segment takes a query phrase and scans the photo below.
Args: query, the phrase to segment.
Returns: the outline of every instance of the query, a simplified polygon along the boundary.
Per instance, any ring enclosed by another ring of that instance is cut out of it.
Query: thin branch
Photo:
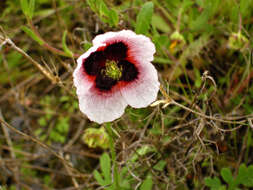
[[[71,168],[69,168],[69,166],[64,163],[63,163],[65,168],[67,172],[71,177],[72,182],[74,186],[74,187],[78,189],[79,187],[79,185],[76,179],[75,180],[75,176],[74,178],[72,174]],[[69,155],[66,155],[66,159],[69,160],[70,159]],[[63,152],[60,151],[60,154],[63,158]],[[69,165],[73,165],[69,162],[68,161]]]
[[[5,44],[7,44],[22,55],[36,67],[40,72],[54,84],[58,83],[59,82],[59,78],[53,75],[48,71],[44,68],[36,61],[30,56],[20,48],[16,46],[14,42],[11,39],[7,38],[5,40]]]
[[[169,96],[161,85],[160,88],[162,95],[167,99],[163,101],[165,101],[165,105],[162,107],[164,108],[168,106],[169,105],[173,104],[183,109],[200,116],[206,119],[217,121],[224,123],[235,124],[248,125],[245,122],[247,121],[244,119],[240,121],[232,121],[236,119],[232,118],[219,118],[211,116],[206,115],[204,114],[191,109],[175,101],[169,97]],[[167,104],[166,102],[167,100]]]
[[[41,41],[43,41],[43,42],[42,46],[48,50],[59,55],[67,57],[71,57],[63,51],[51,46],[51,45],[46,42],[41,36],[36,28],[33,24],[31,20],[28,20],[28,23],[32,30]],[[74,59],[75,58],[77,58],[81,55],[77,54],[73,54]]]
[[[54,155],[70,168],[77,173],[80,177],[84,177],[84,178],[88,176],[86,175],[81,173],[70,165],[68,161],[67,161],[60,155],[54,151],[53,152],[52,148],[42,142],[36,138],[28,135],[27,134],[20,131],[15,128],[9,124],[1,118],[0,119],[0,123],[4,124],[7,127],[11,130],[24,137],[27,139],[28,139],[36,143],[50,152]]]
[[[12,159],[16,159],[16,156],[14,151],[13,150],[13,144],[6,126],[3,122],[2,124],[2,129],[4,133],[5,139],[6,137],[6,141],[9,147],[10,153]],[[18,172],[19,170],[17,166],[14,166],[12,170],[13,170],[14,176],[14,178],[17,184],[17,189],[20,189],[19,172]],[[0,119],[3,119],[2,111],[0,109]]]
[[[198,112],[187,107],[181,104],[176,102],[176,101],[173,100],[169,103],[172,104],[173,104],[179,107],[181,107],[181,108],[193,113],[207,119],[212,120],[218,121],[220,122],[232,124],[236,124],[247,125],[246,123],[243,123],[247,120],[238,121],[234,121],[222,119],[211,116],[206,115]]]

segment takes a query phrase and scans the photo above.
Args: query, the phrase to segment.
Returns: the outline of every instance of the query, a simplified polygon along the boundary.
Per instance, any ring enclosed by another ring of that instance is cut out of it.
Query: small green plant
[[[116,175],[112,175],[111,159],[109,155],[106,153],[105,153],[100,157],[100,161],[101,173],[96,170],[93,172],[94,177],[99,184],[99,185],[103,186],[105,190],[118,190],[116,185],[116,181],[112,178]],[[116,176],[120,177],[118,179],[119,185],[121,190],[132,190],[130,181],[134,181],[134,180],[130,174],[129,176],[129,172],[127,167],[123,167],[120,171],[119,175]],[[152,175],[148,174],[144,181],[143,181],[138,189],[141,190],[151,190],[153,185]]]
[[[116,187],[116,180],[113,180],[112,174],[111,171],[112,171],[111,164],[111,160],[110,156],[106,153],[105,153],[100,157],[100,161],[101,173],[99,173],[96,169],[93,174],[95,179],[100,185],[105,187],[106,190],[118,190],[114,187]],[[119,179],[120,188],[123,190],[128,190],[132,189],[130,187],[129,181],[125,176],[127,173],[127,168],[123,168],[120,173],[119,177],[118,181]]]
[[[152,190],[153,183],[151,175],[148,175],[146,179],[145,179],[140,187],[140,190]]]
[[[119,20],[117,12],[113,9],[109,9],[103,0],[88,0],[87,2],[90,7],[95,13],[99,15],[100,19],[104,22],[109,24],[111,26],[117,26]]]
[[[38,120],[39,125],[44,128],[39,128],[35,131],[35,135],[39,137],[39,139],[43,141],[47,140],[48,143],[54,142],[63,143],[67,140],[66,139],[69,129],[69,125],[70,117],[68,116],[62,115],[60,114],[57,118],[52,116],[54,116],[55,115],[54,106],[56,103],[61,104],[61,108],[69,113],[73,113],[77,106],[74,101],[71,104],[71,99],[67,96],[62,96],[59,100],[59,101],[49,96],[45,96],[41,101],[41,104],[46,113],[46,114],[41,116]],[[45,134],[45,129],[49,128],[49,135]]]
[[[235,178],[232,174],[231,170],[228,168],[224,168],[221,170],[221,174],[222,178],[227,184],[227,185],[222,184],[220,179],[217,177],[212,178],[210,177],[205,178],[205,185],[209,187],[210,187],[211,190],[238,190],[242,189],[240,187],[242,186],[246,188],[252,188],[253,186],[253,165],[251,165],[248,167],[247,168],[245,164],[241,164],[239,168],[238,174]]]

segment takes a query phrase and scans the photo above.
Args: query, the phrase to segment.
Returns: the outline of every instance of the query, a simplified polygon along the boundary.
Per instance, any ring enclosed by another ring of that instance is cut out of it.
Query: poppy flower
[[[155,68],[151,63],[156,48],[149,38],[143,35],[138,35],[129,30],[123,30],[118,32],[109,32],[96,36],[93,41],[93,46],[86,52],[79,57],[77,61],[77,66],[73,74],[74,84],[76,88],[79,101],[79,108],[89,119],[98,123],[109,122],[114,120],[122,116],[127,105],[137,108],[146,107],[156,99],[159,88],[158,74]]]

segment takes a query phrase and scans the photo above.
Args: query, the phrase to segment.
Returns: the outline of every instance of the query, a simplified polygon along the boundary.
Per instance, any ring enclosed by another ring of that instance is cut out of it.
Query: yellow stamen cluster
[[[116,62],[112,60],[107,60],[105,65],[106,67],[103,71],[102,69],[102,74],[104,74],[109,77],[113,79],[118,80],[122,75],[122,67],[118,67],[117,62]]]

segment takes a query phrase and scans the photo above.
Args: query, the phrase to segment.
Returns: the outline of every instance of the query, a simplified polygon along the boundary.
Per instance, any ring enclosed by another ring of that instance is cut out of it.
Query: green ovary
[[[111,78],[117,80],[122,76],[122,67],[118,67],[117,62],[116,62],[112,60],[107,60],[105,65],[106,67],[103,71],[102,69],[102,73]]]

